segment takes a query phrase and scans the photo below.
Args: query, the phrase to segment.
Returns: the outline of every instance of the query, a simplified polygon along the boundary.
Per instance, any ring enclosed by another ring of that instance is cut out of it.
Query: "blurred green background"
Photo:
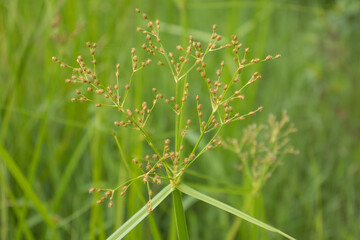
[[[88,56],[87,41],[97,42],[97,72],[101,79],[114,80],[115,64],[120,62],[122,79],[127,79],[130,74],[130,48],[140,47],[145,38],[134,29],[144,23],[133,9],[140,8],[152,19],[158,18],[162,25],[162,40],[168,49],[185,42],[189,34],[200,40],[206,41],[212,25],[217,24],[217,32],[230,39],[232,33],[238,34],[238,40],[251,49],[251,55],[262,58],[269,54],[281,53],[280,60],[254,66],[247,72],[259,71],[264,77],[247,91],[244,113],[262,104],[264,110],[246,122],[229,126],[222,132],[223,136],[237,137],[248,123],[265,123],[269,113],[279,115],[285,108],[299,131],[292,136],[292,143],[301,153],[296,156],[289,156],[264,187],[260,201],[254,202],[253,209],[259,209],[260,214],[255,211],[249,213],[299,239],[359,239],[360,235],[360,167],[360,2],[356,0],[290,1],[205,1],[167,0],[71,1],[36,1],[2,0],[0,7],[0,239],[104,239],[142,206],[147,196],[131,188],[124,198],[115,198],[115,207],[97,206],[94,198],[86,193],[91,186],[114,187],[132,175],[125,169],[113,137],[113,123],[118,113],[104,109],[95,109],[92,104],[70,103],[76,87],[64,84],[64,79],[72,75],[68,69],[62,69],[50,60],[53,55],[74,66],[77,55]],[[237,161],[234,155],[217,150],[200,160],[193,168],[201,177],[188,175],[186,179],[193,187],[240,209],[246,194],[225,187],[241,185],[241,174],[234,169]],[[203,203],[184,197],[190,239],[225,239],[235,218]],[[153,212],[151,221],[147,220],[131,232],[127,239],[176,239],[169,200]],[[136,76],[132,100],[135,106],[151,96],[151,87],[160,87],[162,92],[171,91],[170,75],[155,65]],[[116,130],[128,161],[134,156],[145,154],[149,149],[133,131]],[[281,239],[281,237],[256,228],[247,223],[242,223],[236,239]],[[159,111],[152,124],[161,139],[167,136],[167,113]],[[229,59],[229,50],[217,56],[209,64],[218,64],[222,58]],[[143,184],[139,183],[137,188],[141,189]]]

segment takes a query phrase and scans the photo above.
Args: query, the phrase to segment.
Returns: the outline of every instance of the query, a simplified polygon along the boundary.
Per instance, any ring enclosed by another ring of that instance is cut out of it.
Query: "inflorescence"
[[[136,54],[137,48],[131,48],[131,76],[127,82],[120,81],[120,65],[116,64],[115,81],[111,84],[107,84],[98,78],[96,72],[96,60],[95,55],[96,43],[86,43],[92,57],[92,68],[86,64],[82,56],[77,57],[78,68],[70,66],[53,57],[53,61],[58,63],[63,68],[70,68],[73,72],[71,79],[66,79],[64,83],[85,84],[86,91],[75,90],[76,96],[71,99],[72,102],[91,102],[97,107],[112,107],[121,113],[122,118],[114,122],[115,126],[138,130],[143,136],[153,151],[153,155],[147,155],[141,158],[133,158],[132,162],[137,165],[142,172],[138,177],[131,179],[114,189],[99,189],[91,188],[88,193],[105,192],[104,196],[97,201],[98,205],[109,198],[108,207],[113,206],[114,191],[120,190],[120,197],[125,194],[129,186],[136,180],[140,179],[147,185],[149,196],[148,208],[151,212],[151,201],[152,191],[149,183],[161,184],[163,180],[169,181],[174,185],[178,184],[183,174],[190,165],[206,151],[216,148],[222,144],[218,137],[219,132],[224,125],[243,120],[261,110],[262,106],[248,113],[242,114],[233,110],[233,105],[244,99],[243,91],[247,86],[260,79],[261,75],[257,72],[253,73],[248,81],[241,86],[240,75],[244,68],[254,64],[279,58],[281,55],[268,56],[263,59],[256,58],[248,59],[249,48],[243,48],[236,35],[232,35],[231,42],[222,45],[223,37],[216,32],[216,25],[212,25],[212,34],[207,45],[195,40],[193,36],[189,36],[188,46],[177,45],[174,52],[167,51],[161,40],[160,31],[160,20],[150,21],[146,14],[137,9],[137,13],[141,14],[146,23],[146,27],[138,27],[137,31],[144,35],[145,41],[140,48],[148,53],[149,58],[142,60]],[[133,83],[134,74],[152,63],[155,58],[158,65],[165,68],[171,75],[175,83],[174,96],[167,96],[159,92],[157,88],[151,88],[155,98],[149,103],[144,101],[138,108],[133,109],[127,106],[127,98]],[[158,149],[146,128],[149,118],[159,100],[167,104],[175,116],[175,138],[173,142],[169,139],[165,139],[162,150]],[[203,111],[203,105],[200,96],[195,97],[198,124],[193,124],[193,119],[184,119],[184,107],[188,100],[190,84],[187,80],[187,76],[192,70],[196,70],[207,86],[209,96],[208,100],[211,106],[210,114]],[[225,61],[221,61],[213,79],[208,76],[212,75],[207,68],[206,57],[212,52],[228,48],[232,49],[233,60],[236,66],[230,80],[222,77]],[[184,149],[184,140],[188,129],[195,126],[199,130],[200,135],[195,145],[190,149]],[[200,142],[204,141],[204,135],[208,136],[204,147],[200,149]],[[94,94],[103,97],[94,99]]]

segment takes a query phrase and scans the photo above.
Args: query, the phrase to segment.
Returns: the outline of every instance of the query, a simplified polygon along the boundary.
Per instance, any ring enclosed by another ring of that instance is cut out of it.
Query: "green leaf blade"
[[[107,240],[115,240],[121,239],[126,236],[129,232],[139,224],[145,217],[149,215],[147,205],[143,207],[129,219],[109,237],[108,236]],[[176,189],[172,188],[170,184],[169,184],[160,191],[152,200],[151,206],[153,210],[171,193]]]
[[[269,231],[277,233],[289,239],[294,240],[296,239],[292,237],[278,229],[275,228],[255,218],[250,216],[239,210],[226,204],[206,195],[199,192],[183,184],[179,184],[176,188],[180,191],[202,201],[203,201],[220,209],[230,213],[243,219],[247,221],[265,229]]]
[[[45,222],[50,228],[54,228],[55,224],[48,210],[43,202],[39,199],[37,195],[33,189],[30,183],[26,178],[16,163],[16,162],[9,154],[4,147],[0,144],[0,158],[2,158],[9,170],[12,175],[29,200],[33,203],[34,207],[37,211],[42,217]]]

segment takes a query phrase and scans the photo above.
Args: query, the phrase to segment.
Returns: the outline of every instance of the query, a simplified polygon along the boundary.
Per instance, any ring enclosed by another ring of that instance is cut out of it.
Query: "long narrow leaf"
[[[4,175],[3,177],[0,173],[0,183],[2,191],[5,191],[7,196],[12,203],[12,209],[14,212],[18,221],[26,221],[21,218],[25,218],[25,217],[22,213],[20,208],[17,203],[17,200],[12,190],[6,181],[5,182]],[[27,224],[24,224],[23,229],[27,240],[33,240],[35,239],[32,232]],[[6,224],[3,224],[2,229],[2,230],[6,229],[7,228],[3,228],[3,227],[7,227]],[[7,237],[5,238],[2,234],[1,236],[2,238],[1,239],[8,239]],[[3,209],[2,213],[4,212],[7,214]],[[5,200],[4,203],[7,203]]]
[[[247,221],[265,229],[279,234],[289,239],[294,240],[296,239],[288,235],[280,230],[277,229],[242,212],[237,209],[226,204],[206,195],[199,192],[183,184],[181,184],[176,188],[180,191],[191,196],[207,203],[221,209],[239,217]]]
[[[147,216],[149,215],[147,205],[143,207],[127,221],[119,228],[108,238],[106,239],[110,240],[121,239],[124,237],[135,227]],[[174,187],[173,189],[170,184],[169,184],[156,195],[152,200],[151,206],[153,210],[154,209],[172,192],[174,191]]]
[[[60,205],[62,198],[66,192],[68,188],[71,178],[75,172],[76,168],[80,161],[83,154],[86,150],[90,139],[88,132],[86,135],[85,133],[83,137],[81,140],[78,144],[67,165],[66,168],[62,174],[62,176],[60,182],[56,185],[58,186],[54,195],[53,202],[52,200],[53,211],[57,211]]]
[[[52,218],[49,214],[47,209],[45,206],[37,196],[33,189],[31,185],[27,180],[16,163],[13,159],[8,153],[4,147],[0,144],[0,156],[4,161],[12,175],[22,189],[24,193],[27,197],[34,205],[35,208],[38,212],[43,218],[47,225],[52,228],[56,226]]]

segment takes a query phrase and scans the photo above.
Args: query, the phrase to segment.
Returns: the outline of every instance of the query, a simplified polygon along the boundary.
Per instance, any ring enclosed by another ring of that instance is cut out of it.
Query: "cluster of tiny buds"
[[[156,173],[156,169],[161,169],[163,165],[163,161],[166,161],[166,157],[165,156],[160,158],[157,154],[153,154],[151,158],[150,155],[146,155],[144,160],[138,160],[138,158],[133,158],[132,161],[135,165],[136,163],[141,170],[145,165],[145,169],[146,173],[143,175],[143,182],[145,183],[149,181],[150,180],[152,180],[152,182],[157,184],[161,184],[162,182],[160,178]],[[144,166],[143,162],[147,162]]]
[[[216,28],[216,24],[215,24],[212,26],[213,32],[211,36],[211,40],[213,40],[218,42],[222,40],[222,36],[218,34],[215,32]],[[215,50],[216,46],[216,43],[214,42],[210,42],[208,45],[208,49],[211,51]],[[218,48],[217,49],[227,48],[231,47],[231,45],[229,42],[228,44],[222,45]]]
[[[132,159],[132,162],[145,172],[142,176],[142,180],[145,184],[150,181],[156,184],[161,184],[162,182],[158,174],[158,170],[162,169],[163,165],[172,166],[172,170],[177,173],[179,168],[180,171],[185,171],[187,166],[191,161],[195,159],[196,155],[193,153],[184,158],[180,157],[181,152],[184,151],[184,146],[180,145],[178,152],[172,151],[170,147],[170,139],[164,139],[164,149],[162,155],[153,154],[152,156],[148,155],[140,159],[136,158],[136,157]],[[215,138],[206,145],[206,150],[210,150],[216,147],[221,146],[222,142]],[[184,132],[190,127],[191,120],[186,120],[186,126]],[[184,133],[181,134],[184,135]]]
[[[136,30],[144,34],[146,39],[149,43],[144,43],[141,47],[149,53],[155,56],[155,52],[158,52],[163,55],[167,58],[167,62],[173,66],[175,71],[174,75],[179,75],[182,69],[183,69],[183,65],[189,61],[189,57],[195,58],[197,64],[202,63],[204,55],[203,48],[201,42],[195,42],[193,36],[189,36],[189,45],[186,49],[186,54],[176,58],[173,52],[166,53],[161,44],[157,44],[152,40],[156,37],[156,42],[160,43],[161,41],[159,37],[159,20],[155,20],[155,24],[147,19],[147,15],[143,13],[142,16],[148,22],[147,26],[151,30],[147,30],[139,26]],[[213,33],[210,40],[214,40],[209,43],[208,48],[210,51],[215,50],[216,46],[215,41],[221,41],[222,37],[215,32],[216,28],[216,25],[213,25]],[[181,45],[177,45],[175,49],[181,52],[185,49]],[[163,66],[166,64],[161,60],[159,60],[158,65]],[[218,48],[231,47],[231,44],[227,44]],[[136,12],[140,14],[141,13],[139,9],[136,9]],[[194,49],[194,53],[192,56],[192,49]],[[132,51],[133,55],[136,52]]]
[[[88,194],[92,194],[96,192],[99,193],[104,192],[104,195],[97,200],[96,202],[97,204],[101,204],[107,199],[109,199],[108,207],[112,207],[113,206],[114,194],[115,190],[110,189],[97,189],[94,187],[92,188],[90,188],[88,192],[90,193]],[[122,191],[120,192],[120,196],[123,196],[126,192],[129,186],[127,185],[123,187],[122,186]]]
[[[155,23],[149,20],[146,13],[142,13],[143,20],[144,19],[147,23],[147,27],[151,30],[149,31],[146,30],[141,27],[137,27],[137,31],[141,32],[146,35],[146,40],[148,40],[148,46],[144,43],[142,46],[143,50],[144,49],[149,53],[153,55],[155,54],[155,51],[159,51],[162,54],[166,53],[165,52],[163,48],[158,46],[152,42],[152,37],[156,38],[156,42],[160,43],[161,39],[159,38],[160,22],[158,19],[155,22]],[[138,9],[136,9],[136,12],[140,14],[142,12]]]
[[[223,145],[221,144],[223,143],[219,140],[215,139],[208,145],[207,145],[206,149],[209,150],[213,149],[215,147]]]
[[[59,63],[59,64],[61,68],[65,68],[68,67],[66,64],[62,63],[59,59],[54,56],[52,58],[53,63],[54,62]]]
[[[151,61],[151,59],[148,59],[140,63],[140,65],[138,65],[138,61],[139,59],[137,55],[135,55],[136,51],[135,47],[134,49],[133,47],[131,50],[132,57],[132,61],[133,71],[139,70],[140,66],[143,67],[150,65]]]
[[[109,198],[109,200],[108,207],[112,207],[113,205],[113,197],[114,191],[112,190],[107,190],[105,191],[102,189],[90,188],[89,191],[90,194],[94,193],[96,191],[98,193],[100,193],[104,191],[104,194],[101,198],[96,201],[97,204],[101,204],[102,203],[107,199]]]
[[[154,100],[152,102],[152,106],[150,107],[149,108],[147,102],[142,102],[141,107],[142,108],[137,108],[133,110],[129,109],[126,109],[125,112],[126,113],[128,118],[127,122],[123,121],[116,121],[115,120],[114,125],[118,127],[122,126],[123,127],[129,127],[131,126],[137,128],[139,124],[140,126],[144,127],[151,112],[160,99],[163,99],[163,95],[161,93],[157,93],[155,96]],[[152,87],[152,91],[156,93],[157,89]]]
[[[112,95],[112,90],[109,85],[107,88],[106,94],[104,89],[101,89],[101,83],[97,78],[95,70],[95,66],[97,63],[95,57],[94,57],[97,44],[88,42],[86,44],[93,58],[91,61],[94,67],[91,70],[86,64],[82,56],[77,57],[76,61],[79,65],[79,68],[69,66],[63,63],[55,57],[52,57],[52,60],[60,64],[60,67],[66,67],[71,68],[74,73],[70,79],[66,79],[64,83],[83,83],[91,85],[87,89],[88,92],[92,92],[94,87],[96,88],[94,93],[102,95],[106,98],[110,98],[114,101],[117,97],[116,95]],[[81,95],[77,98],[73,97],[70,101],[74,102],[78,101],[82,102],[90,100],[78,89],[74,92],[78,95]],[[96,103],[94,106],[99,107],[103,106],[100,103]]]
[[[148,208],[147,212],[150,213],[152,212],[151,201],[150,199],[147,203],[147,208]],[[151,191],[151,190],[150,189],[150,191]],[[149,195],[150,195],[150,194],[149,193]]]
[[[94,71],[87,67],[82,56],[78,56],[76,60],[80,67],[76,68],[71,67],[74,73],[70,79],[66,79],[64,83],[86,83],[90,85],[87,89],[88,92],[93,92],[97,94],[102,95],[106,98],[110,100],[111,104],[106,106],[120,106],[120,105],[121,97],[113,93],[113,89],[117,90],[119,89],[118,80],[119,82],[119,72],[120,66],[118,63],[116,66],[116,71],[115,75],[118,82],[113,86],[109,86],[105,87],[97,79],[95,71],[96,60],[94,57],[96,47],[96,43],[87,42],[86,44],[90,51],[90,53],[93,57],[92,63],[94,64]],[[133,48],[131,49],[133,68],[134,72],[144,67],[149,65],[151,63],[151,59],[148,59],[140,63],[139,62],[139,58],[135,54],[137,49]],[[81,102],[90,100],[82,94],[80,90],[76,90],[76,94],[81,96],[78,98],[73,97],[71,100],[72,102],[79,101]],[[55,57],[51,58],[55,62],[59,63],[61,67],[70,67],[63,63]],[[130,85],[125,83],[124,87],[127,92],[130,88]],[[99,103],[95,103],[95,107],[100,107],[104,104]],[[117,94],[119,94],[118,90]]]

